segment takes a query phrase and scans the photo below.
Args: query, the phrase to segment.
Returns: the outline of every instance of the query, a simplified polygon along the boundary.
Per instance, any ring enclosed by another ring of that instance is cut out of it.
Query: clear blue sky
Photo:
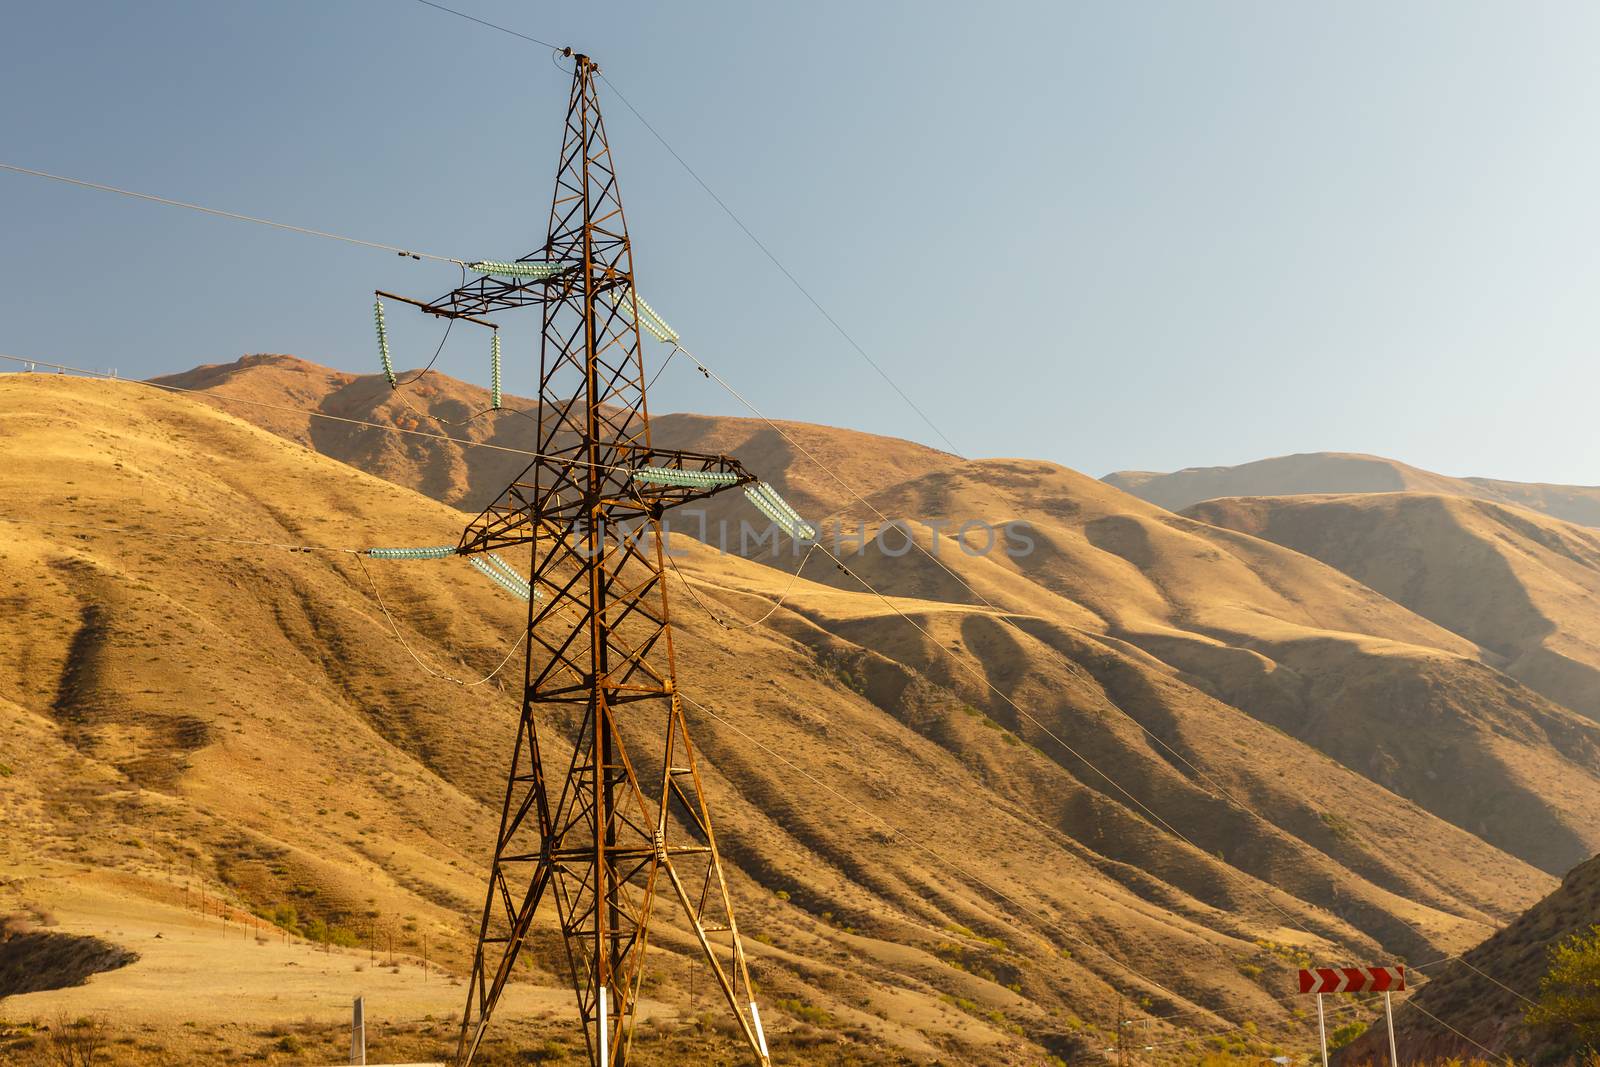
[[[1088,472],[1230,463],[1301,450],[1369,450],[1449,473],[1600,483],[1600,135],[1600,6],[1580,3],[965,3],[627,4],[453,0],[453,6],[586,51],[966,454],[1044,457]],[[7,4],[0,40],[0,160],[453,256],[514,258],[541,243],[568,80],[543,49],[405,0],[150,3]],[[454,270],[0,172],[0,351],[152,375],[260,351],[289,352],[351,370],[375,370],[369,295],[375,286],[431,297],[456,283]],[[640,288],[695,348],[771,414],[939,442],[613,97],[606,114],[631,222]],[[663,376],[652,409],[739,412],[732,400],[681,364]],[[421,363],[439,338],[432,320],[391,312],[400,363]],[[481,333],[463,332],[447,347],[444,370],[483,381],[488,357]],[[530,387],[531,334],[509,333],[510,389]]]

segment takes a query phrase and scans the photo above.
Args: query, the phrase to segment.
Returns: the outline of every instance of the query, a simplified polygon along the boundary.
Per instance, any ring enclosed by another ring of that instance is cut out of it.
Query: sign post
[[[1329,1067],[1323,996],[1319,991],[1317,995],[1317,1004],[1319,1028],[1319,1038],[1321,1050],[1323,1067]]]
[[[1392,1006],[1392,995],[1387,989],[1384,993],[1388,1036],[1391,1055],[1391,1063],[1398,1067],[1398,1061],[1394,1028]]]
[[[1318,1002],[1319,1035],[1323,1066],[1328,1067],[1328,1050],[1323,1001],[1324,993],[1349,993],[1380,992],[1384,993],[1388,1041],[1391,1057],[1391,1067],[1399,1067],[1392,1009],[1392,992],[1405,990],[1405,966],[1398,965],[1393,967],[1358,967],[1301,969],[1299,973],[1299,992],[1303,994],[1316,993]]]
[[[354,999],[352,1019],[350,1064],[355,1065],[366,1065],[365,1025],[364,1020],[364,996],[358,996]]]

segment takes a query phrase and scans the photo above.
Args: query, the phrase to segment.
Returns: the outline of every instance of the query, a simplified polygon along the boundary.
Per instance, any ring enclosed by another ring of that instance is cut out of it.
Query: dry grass
[[[723,629],[673,591],[682,685],[724,721],[690,711],[775,1046],[801,1062],[1048,1063],[1047,1039],[1104,1027],[1122,994],[1141,1018],[1206,1006],[1223,1020],[1251,1019],[1265,1039],[1304,1043],[1306,1022],[1285,997],[1297,959],[1449,954],[1469,945],[1554,885],[1526,860],[1589,847],[1580,813],[1600,799],[1595,769],[1539,735],[1543,702],[1479,717],[1500,679],[1471,660],[1471,644],[1303,556],[1166,515],[1062,468],[1010,460],[954,465],[902,450],[893,463],[931,470],[880,497],[891,513],[1028,517],[1042,534],[1028,567],[946,551],[946,560],[1021,627],[971,605],[934,569],[874,556],[858,562],[927,628],[926,638],[830,570],[808,571],[765,627]],[[0,490],[13,518],[128,529],[144,537],[12,524],[0,551],[1,803],[18,818],[0,845],[0,907],[53,907],[64,932],[133,947],[140,961],[78,987],[8,999],[9,1018],[47,1018],[57,1008],[115,1016],[135,1042],[198,1057],[235,1042],[267,1054],[286,1037],[325,1053],[355,991],[421,1051],[465,998],[460,985],[515,708],[493,684],[468,691],[424,674],[399,646],[350,557],[184,540],[192,534],[323,545],[440,544],[457,536],[461,513],[192,402],[121,384],[0,378],[0,449],[30,461],[0,464]],[[409,643],[427,663],[469,677],[499,662],[519,625],[517,608],[464,566],[369,564]],[[1521,797],[1515,836],[1474,808],[1451,809],[1423,787],[1430,767],[1399,721],[1378,742],[1389,762],[1324,755],[1383,724],[1377,713],[1343,726],[1379,692],[1416,691],[1409,715],[1461,721],[1436,758],[1476,774],[1462,803]],[[663,949],[647,992],[653,1052],[663,1064],[726,1047],[684,934],[665,916],[652,941]],[[687,580],[723,614],[753,618],[789,583],[780,571],[699,551],[681,560]],[[544,940],[503,1018],[508,1032],[573,1044],[558,947]],[[396,476],[463,478],[449,455],[361,435],[311,443]],[[1140,798],[1123,797],[971,678],[970,669],[994,682]],[[1140,731],[1140,723],[1276,821],[1271,827],[1232,810]],[[292,905],[296,929],[349,932],[356,948],[298,940],[271,921]],[[401,973],[373,964],[367,943],[394,933]],[[813,427],[819,446],[861,454],[860,438]],[[1141,804],[1187,831],[1193,846],[1157,828]],[[304,1021],[303,1031],[245,1038],[226,1024],[258,1031]],[[1383,777],[1418,799],[1397,804]]]

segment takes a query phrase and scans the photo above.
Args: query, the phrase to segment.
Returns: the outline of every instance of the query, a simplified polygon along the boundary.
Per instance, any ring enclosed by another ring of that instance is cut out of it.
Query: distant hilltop
[[[1392,459],[1357,453],[1314,452],[1271,458],[1234,466],[1194,467],[1175,472],[1119,471],[1106,475],[1102,481],[1174,512],[1206,500],[1228,497],[1401,492],[1420,492],[1472,498],[1519,506],[1580,525],[1600,527],[1600,487],[1515,482],[1483,478],[1457,478],[1423,470]]]

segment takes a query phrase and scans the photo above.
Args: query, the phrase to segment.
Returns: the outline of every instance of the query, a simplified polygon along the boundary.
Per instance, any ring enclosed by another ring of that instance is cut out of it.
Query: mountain
[[[1262,540],[1166,513],[1068,470],[1030,461],[983,461],[953,473],[924,476],[877,494],[871,502],[886,515],[983,515],[1027,522],[1039,547],[1024,561],[993,553],[976,558],[947,546],[943,560],[997,609],[1028,619],[1061,619],[1071,628],[1023,626],[1103,680],[1107,673],[1086,656],[1082,638],[1156,661],[1170,678],[1311,746],[1388,790],[1556,875],[1595,852],[1600,842],[1577,794],[1556,800],[1568,787],[1594,780],[1595,724],[1538,695],[1485,663],[1476,646],[1316,561]],[[924,597],[957,600],[963,592],[926,557],[868,555],[856,568],[876,584]],[[1146,694],[1136,685],[1115,701],[1133,715]]]
[[[430,373],[397,391],[380,375],[351,375],[286,355],[252,355],[151,380],[154,384],[211,395],[226,404],[225,409],[278,435],[456,507],[476,513],[489,504],[529,462],[515,450],[528,448],[537,402],[506,394],[501,412],[491,411],[488,390],[439,373]],[[652,442],[657,446],[735,455],[803,510],[830,512],[852,499],[840,482],[868,493],[922,472],[958,466],[960,458],[909,442],[809,424],[687,414],[663,414],[651,417]],[[339,420],[355,420],[415,431],[407,436]],[[826,470],[803,460],[785,435],[826,465]],[[712,521],[734,514],[719,502],[708,509]],[[419,373],[405,370],[397,376],[405,382]]]
[[[655,421],[658,443],[713,452],[734,452],[830,530],[854,540],[879,531],[879,514],[908,516],[931,548],[930,518],[1025,517],[1049,532],[1065,518],[1069,526],[1029,561],[1021,606],[1052,612],[1133,643],[1203,689],[1278,729],[1287,730],[1384,786],[1556,875],[1600,848],[1600,836],[1583,813],[1583,792],[1593,780],[1590,727],[1483,666],[1475,643],[1424,621],[1301,557],[1182,523],[1177,531],[1159,511],[1062,469],[1036,464],[1044,479],[1002,477],[1014,491],[997,494],[959,458],[894,439],[807,424],[784,424],[782,431],[806,449],[801,454],[764,422],[704,416],[665,416]],[[395,392],[378,376],[355,378],[286,356],[254,356],[157,381],[255,403],[235,406],[237,413],[281,434],[276,408],[301,407],[415,429],[417,409],[453,421],[488,405],[486,392],[434,373],[409,390]],[[477,485],[517,456],[335,423],[330,431],[296,425],[285,435],[365,469],[447,500],[433,471],[481,465]],[[971,600],[965,587],[918,555],[889,560],[880,555],[881,587],[954,602]],[[525,441],[526,418],[503,413],[456,428],[468,440]],[[707,510],[735,527],[750,511],[737,494],[728,494]],[[476,507],[499,489],[483,484],[451,501]],[[992,555],[974,563],[957,551],[958,565],[977,568],[976,583],[990,582]],[[1461,790],[1458,765],[1470,776],[1481,770],[1493,788]],[[1532,784],[1550,778],[1585,783],[1576,794]],[[1437,720],[1448,724],[1422,744],[1413,727]],[[858,506],[846,485],[874,502],[878,512]],[[1374,656],[1376,634],[1392,647]],[[508,407],[531,410],[531,401],[507,400]],[[1566,774],[1569,759],[1582,770]]]
[[[1104,482],[1173,511],[1181,511],[1196,503],[1222,497],[1415,492],[1480,499],[1530,509],[1565,521],[1593,527],[1600,526],[1600,487],[1523,483],[1483,478],[1456,478],[1423,470],[1396,461],[1371,455],[1321,452],[1273,458],[1235,466],[1191,468],[1171,473],[1121,471],[1106,475]]]
[[[1481,647],[1319,561],[1256,537],[1172,515],[1062,467],[1023,460],[968,461],[868,435],[796,424],[790,431],[868,498],[865,506],[776,443],[753,464],[825,528],[879,533],[885,516],[903,520],[878,548],[839,554],[882,598],[822,557],[747,560],[682,541],[672,586],[677,657],[769,1028],[780,1063],[1096,1061],[1119,1006],[1175,1051],[1209,1030],[1270,1047],[1305,1047],[1309,1034],[1290,990],[1299,961],[1449,956],[1481,941],[1543,896],[1600,842],[1600,728],[1494,668]],[[60,932],[134,950],[139,959],[73,987],[7,997],[7,1019],[100,1013],[139,1029],[151,1063],[300,1042],[309,1059],[333,1058],[350,995],[365,988],[396,1059],[438,1056],[465,991],[448,980],[465,966],[515,713],[517,608],[460,560],[380,562],[340,549],[453,542],[470,509],[479,448],[365,428],[361,447],[277,407],[321,407],[337,395],[397,429],[410,412],[367,403],[333,371],[274,357],[209,373],[212,398],[51,376],[0,377],[0,475],[7,538],[0,550],[0,804],[17,830],[0,837],[0,910],[51,916]],[[718,1045],[705,982],[668,910],[662,917],[641,1062],[703,1062]],[[547,934],[503,1015],[500,1035],[573,1045],[570,999]],[[765,423],[691,417],[677,441],[761,444]],[[1026,523],[1031,553],[982,552],[971,520]],[[474,432],[523,448],[513,415],[477,419]],[[950,569],[897,550],[906,531]],[[429,495],[357,468],[362,464],[431,486]],[[393,935],[400,970],[369,965]],[[250,381],[252,406],[215,400]],[[277,917],[250,944],[251,912]]]
[[[1514,921],[1458,960],[1445,961],[1429,972],[1434,978],[1409,1001],[1396,1005],[1396,1045],[1403,1063],[1424,1057],[1478,1056],[1485,1046],[1506,1055],[1542,1063],[1568,1062],[1582,1050],[1581,1044],[1566,1027],[1527,1027],[1523,1021],[1549,965],[1550,949],[1573,934],[1589,934],[1600,909],[1600,857],[1572,869],[1555,890]],[[1385,1037],[1380,1023],[1342,1053],[1338,1063],[1383,1062]]]
[[[1205,522],[1251,534],[1317,558],[1485,649],[1487,662],[1554,701],[1594,719],[1600,719],[1600,532],[1516,507],[1456,496],[1395,493],[1387,494],[1222,499],[1194,505],[1184,513]]]

